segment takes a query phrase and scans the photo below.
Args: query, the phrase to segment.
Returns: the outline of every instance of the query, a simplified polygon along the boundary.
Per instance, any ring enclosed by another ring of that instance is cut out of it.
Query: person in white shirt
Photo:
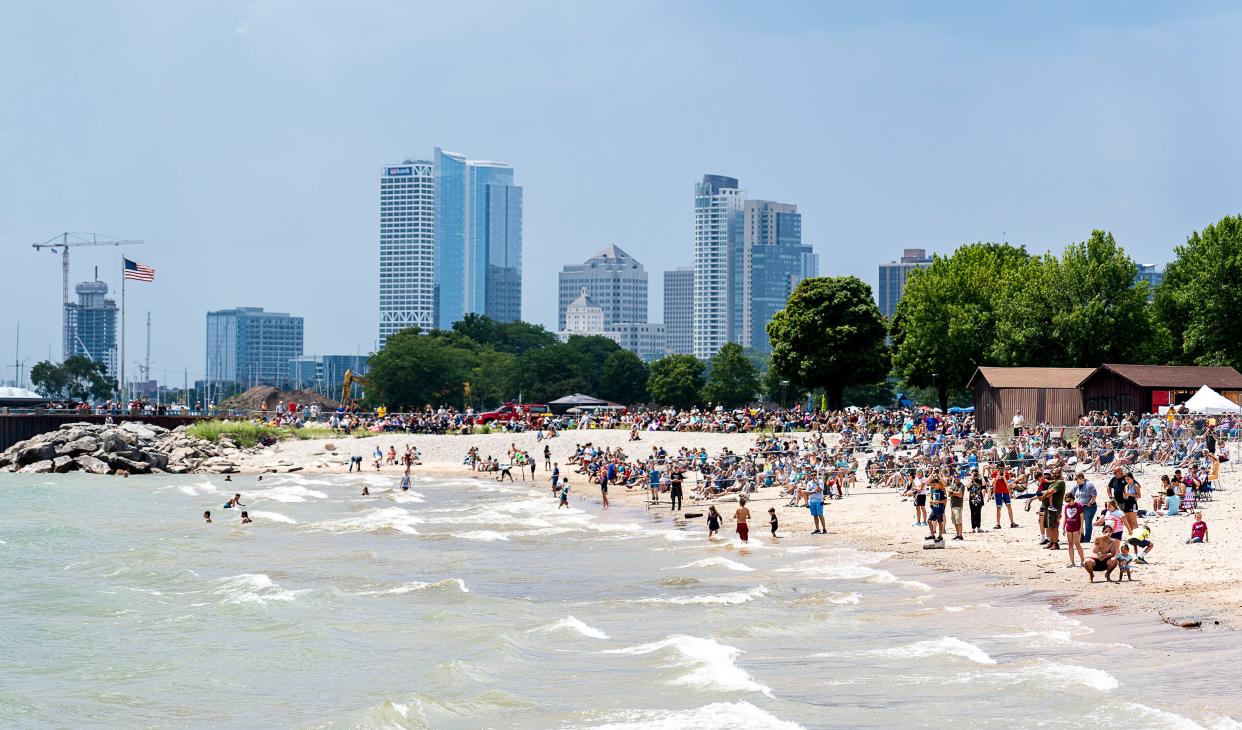
[[[1024,425],[1024,418],[1021,411],[1019,409],[1012,418],[1013,436],[1016,438],[1020,436]]]

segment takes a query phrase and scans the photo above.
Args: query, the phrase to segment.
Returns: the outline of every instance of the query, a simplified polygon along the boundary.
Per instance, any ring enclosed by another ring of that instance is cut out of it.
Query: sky
[[[158,270],[156,282],[128,285],[127,369],[144,358],[144,316],[152,314],[152,376],[174,384],[203,375],[206,311],[250,305],[304,316],[306,354],[364,353],[374,348],[378,315],[378,178],[383,165],[430,155],[435,146],[512,164],[524,193],[523,319],[555,327],[557,271],[615,242],[649,270],[651,321],[661,321],[661,272],[692,261],[693,185],[705,172],[738,177],[749,196],[799,204],[804,238],[820,255],[822,275],[857,275],[874,287],[878,265],[912,246],[946,254],[965,242],[1007,240],[1041,252],[1086,239],[1094,228],[1107,229],[1139,263],[1166,263],[1189,233],[1242,209],[1242,8],[1229,3],[616,2],[329,2],[305,0],[183,2],[0,1],[0,234],[5,274],[0,291],[0,380],[12,380],[16,363],[60,357],[60,258],[29,246],[66,230],[144,240],[125,254]],[[71,286],[94,275],[119,288],[119,249],[83,248],[72,252]]]

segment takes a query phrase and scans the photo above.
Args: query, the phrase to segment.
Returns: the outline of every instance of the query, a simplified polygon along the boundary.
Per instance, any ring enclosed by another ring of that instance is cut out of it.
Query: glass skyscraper
[[[103,364],[109,377],[117,378],[118,362],[118,309],[115,301],[107,297],[107,284],[97,280],[79,283],[75,288],[80,301],[66,305],[66,324],[64,350],[66,357],[84,355],[96,362]]]
[[[500,322],[517,321],[521,316],[522,187],[514,185],[514,170],[504,163],[469,160],[462,155],[436,148],[433,160],[436,192],[435,229],[437,326],[446,330],[468,313],[484,314]]]
[[[933,262],[924,249],[905,249],[899,261],[893,261],[879,265],[879,279],[877,289],[877,304],[882,316],[891,319],[902,296],[910,272],[917,269],[927,268]]]
[[[380,209],[379,338],[381,345],[391,334],[412,327],[427,331],[435,327],[435,229],[435,181],[432,162],[407,160],[400,164],[383,168],[380,180]]]
[[[749,199],[745,204],[740,291],[734,290],[735,319],[741,320],[737,341],[744,346],[768,353],[771,349],[765,326],[776,313],[784,308],[789,296],[800,281],[818,275],[818,259],[811,246],[802,244],[801,216],[794,204]]]
[[[664,272],[663,296],[664,326],[667,350],[671,354],[693,354],[693,313],[694,267],[687,266]]]
[[[710,359],[726,342],[735,341],[739,323],[730,295],[738,289],[741,273],[739,265],[742,243],[744,192],[740,190],[738,180],[729,176],[705,175],[695,188],[693,308],[693,355],[704,360]]]
[[[206,378],[207,383],[238,383],[247,388],[257,385],[285,386],[289,379],[289,362],[303,353],[303,318],[284,313],[268,312],[256,307],[242,307],[207,313]]]

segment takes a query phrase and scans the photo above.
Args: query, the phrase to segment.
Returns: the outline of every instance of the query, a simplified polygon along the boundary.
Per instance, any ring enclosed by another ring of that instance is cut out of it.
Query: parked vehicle
[[[476,415],[474,421],[476,425],[480,425],[495,422],[501,423],[516,420],[530,420],[537,423],[550,414],[551,410],[546,404],[506,403],[494,410],[482,412]]]

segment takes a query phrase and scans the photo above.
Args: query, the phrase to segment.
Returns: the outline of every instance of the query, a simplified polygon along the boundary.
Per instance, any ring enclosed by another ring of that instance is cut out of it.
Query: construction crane
[[[82,233],[64,232],[54,236],[43,242],[31,244],[37,250],[48,249],[55,253],[59,247],[62,258],[62,322],[63,326],[62,335],[63,347],[62,358],[68,358],[71,344],[66,341],[69,326],[67,309],[65,305],[69,304],[69,274],[70,248],[82,246],[108,246],[141,245],[144,241],[120,239],[93,233]]]

